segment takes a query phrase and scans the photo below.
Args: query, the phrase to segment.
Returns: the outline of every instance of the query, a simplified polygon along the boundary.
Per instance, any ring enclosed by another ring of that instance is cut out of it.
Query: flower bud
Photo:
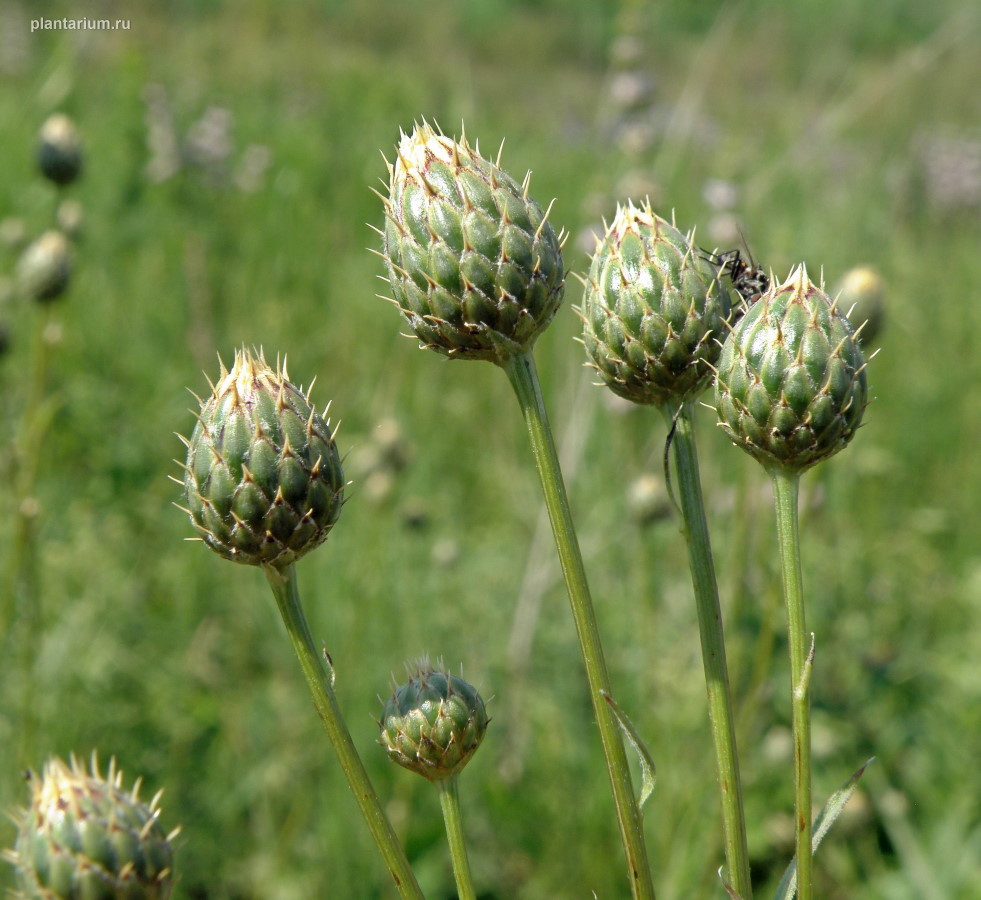
[[[733,441],[765,466],[801,471],[838,452],[850,441],[861,422],[867,401],[866,362],[851,324],[827,294],[810,282],[802,265],[781,285],[772,286],[746,313],[726,339],[718,365],[715,398],[720,424]]]
[[[836,295],[836,306],[845,313],[858,331],[858,338],[865,347],[873,343],[881,330],[885,314],[885,300],[886,290],[884,281],[876,270],[867,266],[858,266],[847,271],[840,282]]]
[[[48,230],[26,248],[18,261],[16,275],[19,288],[27,297],[42,303],[56,299],[66,290],[72,273],[73,255],[68,241],[60,231]]]
[[[393,696],[386,703],[382,714],[380,742],[394,761],[434,782],[448,778],[461,771],[482,741],[489,721],[483,701],[476,689],[461,677],[434,668],[423,658],[411,669],[409,681],[395,689]]]
[[[544,210],[529,196],[529,177],[520,185],[495,163],[486,160],[463,139],[455,141],[422,124],[409,136],[402,135],[395,164],[390,167],[389,197],[385,201],[384,257],[394,301],[423,345],[453,358],[484,359],[500,363],[515,354],[529,350],[558,309],[565,285],[560,236],[555,235]]]
[[[285,368],[271,369],[262,357],[243,349],[237,353],[231,371],[222,370],[211,397],[203,401],[196,428],[186,444],[188,450],[183,483],[188,513],[202,540],[224,558],[252,565],[288,566],[324,541],[340,514],[344,487],[342,466],[329,423],[315,410],[303,390],[289,382]]]
[[[173,840],[178,832],[165,833],[159,821],[158,795],[147,805],[138,798],[139,780],[131,791],[122,789],[122,775],[111,762],[106,778],[101,777],[94,760],[90,774],[72,758],[70,766],[55,757],[48,762],[40,777],[31,774],[31,806],[20,814],[15,849],[6,856],[16,868],[22,897],[32,900],[166,900],[173,888]]]
[[[76,128],[72,120],[64,114],[54,114],[45,121],[40,131],[37,152],[38,165],[45,176],[59,186],[67,185],[78,177],[82,168],[82,153],[81,142]]]
[[[631,204],[620,208],[595,253],[587,276],[581,313],[584,323],[583,342],[594,367],[608,387],[620,396],[637,403],[659,406],[698,395],[708,383],[731,308],[731,299],[714,270],[688,237],[652,211],[649,205],[639,208]]]

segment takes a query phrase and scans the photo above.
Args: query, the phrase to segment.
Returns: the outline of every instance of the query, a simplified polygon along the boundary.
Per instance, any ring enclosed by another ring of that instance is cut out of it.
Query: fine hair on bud
[[[553,230],[546,212],[529,194],[529,176],[520,184],[495,162],[485,159],[464,137],[455,141],[424,122],[399,140],[395,162],[389,166],[382,253],[393,301],[422,345],[452,358],[488,360],[499,363],[516,354],[528,351],[556,313],[562,298],[565,276],[561,249],[564,237]]]
[[[197,423],[190,439],[185,439],[187,454],[182,485],[190,518],[202,541],[226,559],[253,565],[287,566],[322,543],[339,517],[343,502],[344,485],[342,465],[329,422],[314,408],[306,391],[290,382],[284,366],[271,368],[260,353],[238,350],[231,370],[222,369],[210,397],[202,401]]]

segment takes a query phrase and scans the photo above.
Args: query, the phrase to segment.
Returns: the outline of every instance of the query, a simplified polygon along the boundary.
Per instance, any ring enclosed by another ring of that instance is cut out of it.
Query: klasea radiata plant
[[[342,510],[344,485],[342,465],[330,424],[313,406],[306,391],[290,382],[284,365],[273,370],[262,357],[244,349],[237,352],[231,370],[223,368],[209,398],[202,400],[196,427],[189,439],[183,439],[188,451],[182,484],[188,513],[201,541],[225,559],[261,567],[269,582],[316,707],[356,800],[402,897],[418,900],[423,897],[406,857],[376,795],[343,718],[334,691],[334,671],[327,655],[318,654],[301,604],[294,563],[326,540]]]
[[[171,896],[174,883],[174,841],[179,829],[167,833],[160,823],[159,793],[147,804],[139,798],[140,780],[129,790],[123,789],[122,774],[111,760],[106,776],[101,775],[94,757],[89,772],[73,758],[67,764],[57,757],[49,760],[39,775],[30,772],[31,803],[15,817],[18,830],[14,849],[5,856],[15,866],[22,899],[29,900],[166,900]]]
[[[466,680],[422,659],[408,666],[409,680],[396,687],[384,706],[380,723],[380,743],[394,762],[426,778],[438,788],[458,893],[461,900],[476,900],[463,832],[458,793],[458,776],[481,744],[489,722],[484,702],[476,688]]]
[[[591,597],[533,357],[533,344],[559,308],[564,289],[563,238],[549,224],[547,213],[530,195],[530,175],[519,184],[495,161],[487,160],[465,138],[455,141],[424,122],[400,138],[394,162],[389,165],[382,252],[393,301],[423,346],[451,358],[487,360],[501,367],[508,376],[523,412],[537,465],[578,634],[592,702],[608,768],[632,894],[639,899],[655,896],[643,835],[640,807],[632,786],[622,734],[613,708],[603,698],[613,696]]]
[[[715,399],[720,425],[734,443],[758,461],[772,478],[784,593],[788,614],[794,756],[797,897],[801,900],[811,900],[813,893],[810,707],[809,702],[814,637],[807,632],[801,572],[798,510],[799,479],[803,471],[842,450],[856,434],[867,403],[866,362],[855,330],[830,297],[809,279],[802,264],[781,284],[772,286],[734,327],[724,343],[718,364]]]
[[[596,249],[585,282],[581,315],[584,325],[582,340],[593,368],[612,391],[632,402],[654,406],[663,412],[671,431],[698,618],[703,663],[721,803],[727,878],[736,892],[746,900],[752,896],[744,809],[720,602],[703,501],[693,430],[692,405],[708,384],[733,307],[729,291],[721,284],[717,267],[695,246],[693,239],[656,214],[649,205],[637,206],[631,202],[620,208]]]

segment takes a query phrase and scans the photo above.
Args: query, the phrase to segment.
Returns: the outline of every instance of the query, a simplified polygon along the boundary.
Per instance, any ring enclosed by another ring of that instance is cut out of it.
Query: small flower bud
[[[41,303],[55,300],[66,290],[72,273],[73,255],[68,241],[60,231],[48,230],[26,248],[18,261],[16,275],[19,289],[28,297]]]
[[[851,269],[844,274],[836,293],[836,305],[845,314],[858,331],[857,337],[865,347],[873,343],[881,330],[885,314],[885,302],[886,290],[884,281],[876,270],[867,266],[859,266]]]
[[[82,153],[81,142],[76,128],[72,120],[64,114],[54,114],[45,121],[40,131],[37,153],[38,165],[45,176],[59,186],[67,185],[78,177],[82,168]]]
[[[476,689],[463,678],[432,667],[427,659],[422,659],[410,668],[410,680],[396,688],[393,695],[386,703],[382,713],[380,742],[394,761],[434,782],[448,778],[461,771],[482,741],[489,721],[483,701]]]

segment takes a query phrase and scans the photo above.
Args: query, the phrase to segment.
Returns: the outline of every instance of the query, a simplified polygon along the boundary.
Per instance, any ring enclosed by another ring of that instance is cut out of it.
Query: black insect
[[[704,258],[711,264],[716,266],[719,277],[727,276],[734,289],[738,292],[748,306],[770,287],[770,278],[762,266],[757,265],[750,255],[748,260],[743,258],[742,252],[737,248],[716,253],[703,252]]]

